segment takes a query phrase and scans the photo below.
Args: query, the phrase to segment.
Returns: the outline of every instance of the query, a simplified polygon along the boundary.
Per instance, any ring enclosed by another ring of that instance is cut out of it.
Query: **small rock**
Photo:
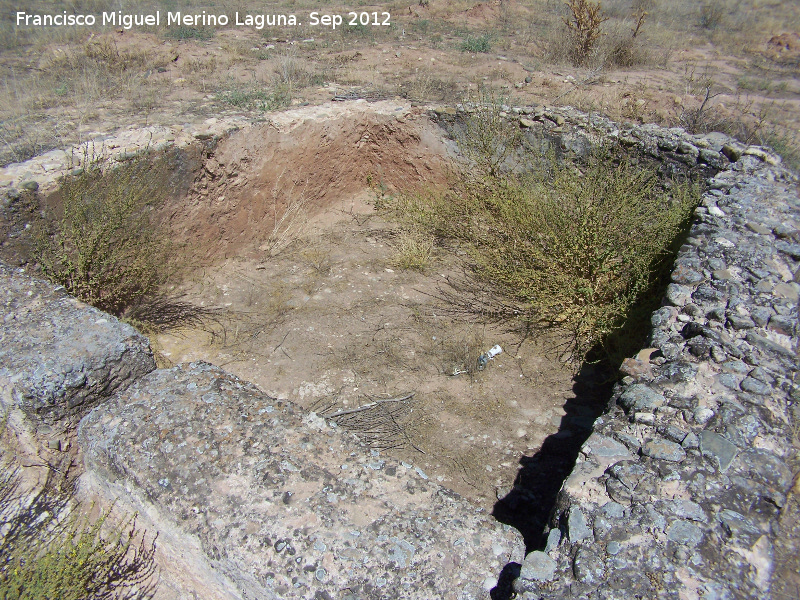
[[[686,449],[692,449],[699,448],[699,437],[693,432],[689,432],[681,444],[682,447]]]
[[[545,553],[540,551],[532,551],[524,559],[520,573],[520,578],[533,581],[548,581],[552,580],[555,574],[557,566],[556,562]]]
[[[682,462],[686,457],[686,452],[679,444],[666,440],[651,440],[645,444],[641,452],[646,456],[656,459],[665,460],[672,462]]]
[[[576,554],[573,564],[573,573],[578,581],[585,584],[594,584],[599,582],[603,577],[605,573],[605,566],[602,559],[586,548],[580,548]]]
[[[730,144],[726,144],[722,146],[721,152],[732,162],[737,162],[740,158],[742,154],[742,149],[736,146]]]
[[[739,316],[734,314],[728,315],[728,324],[733,328],[737,330],[748,329],[755,327],[755,323],[750,317],[746,316]]]
[[[569,511],[568,518],[568,536],[571,543],[579,542],[589,538],[593,538],[593,534],[591,530],[587,525],[586,519],[582,511],[575,506],[572,506]]]
[[[671,524],[667,530],[667,539],[674,542],[692,547],[696,546],[702,541],[703,535],[703,531],[696,525],[688,521],[682,520],[676,520]]]
[[[672,283],[667,286],[666,297],[669,302],[675,306],[682,307],[691,301],[692,295],[692,289],[676,283]]]
[[[628,410],[639,411],[646,409],[652,410],[665,404],[666,400],[663,396],[644,384],[635,384],[628,387],[619,398],[620,404]]]
[[[798,290],[798,284],[794,282],[787,283],[778,283],[772,290],[773,295],[779,298],[783,298],[791,300],[793,302],[797,302],[799,297]]]
[[[715,414],[713,410],[707,407],[699,407],[693,411],[693,415],[694,419],[698,424],[703,425],[713,418]]]
[[[746,377],[741,383],[741,390],[760,395],[770,395],[773,389],[768,385],[752,377]]]
[[[755,222],[747,222],[746,227],[755,233],[762,235],[769,235],[772,233],[771,229],[760,224]]]
[[[557,528],[554,528],[549,531],[544,551],[546,553],[548,553],[555,549],[559,546],[562,537],[561,530]]]
[[[711,431],[703,431],[699,434],[700,444],[700,449],[702,454],[713,461],[721,472],[726,472],[738,453],[738,448],[725,438]]]

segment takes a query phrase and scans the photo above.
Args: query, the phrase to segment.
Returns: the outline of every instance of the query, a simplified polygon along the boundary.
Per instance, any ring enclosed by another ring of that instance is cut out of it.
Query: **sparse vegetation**
[[[118,519],[108,509],[94,519],[82,513],[81,507],[72,505],[70,484],[61,476],[55,477],[53,471],[39,490],[26,490],[13,461],[4,457],[0,479],[0,598],[7,600],[48,600],[57,598],[63,600],[96,599],[137,600],[151,597],[155,587],[155,537],[147,542],[147,533],[137,526],[135,517]]]
[[[475,282],[472,294],[459,290],[448,298],[458,305],[505,318],[521,318],[536,328],[556,328],[570,333],[572,357],[581,362],[592,349],[602,349],[611,360],[621,359],[632,349],[619,347],[619,338],[611,338],[623,329],[635,306],[655,290],[672,261],[673,244],[698,202],[698,193],[690,185],[674,185],[668,194],[658,187],[654,172],[634,167],[610,153],[597,155],[586,164],[556,164],[551,160],[528,158],[542,162],[531,171],[515,173],[496,161],[500,154],[519,151],[519,147],[510,148],[506,142],[489,145],[482,136],[460,137],[466,158],[491,153],[482,160],[489,165],[480,181],[467,177],[450,192],[429,197],[406,196],[395,199],[389,206],[390,213],[416,228],[452,241],[467,253]],[[486,123],[500,108],[496,106],[480,110],[469,117],[464,130],[480,127],[472,121]],[[488,283],[494,291],[494,300],[476,299]],[[463,146],[472,140],[474,147]]]
[[[491,49],[491,37],[487,34],[476,36],[468,36],[460,43],[460,49],[462,52],[477,53],[488,53]]]
[[[164,179],[169,166],[165,158],[150,161],[146,158],[133,158],[130,163],[121,165],[95,164],[80,175],[64,179],[60,192],[60,206],[50,209],[39,225],[34,253],[44,275],[66,288],[69,293],[92,305],[116,315],[122,315],[126,309],[157,296],[159,291],[176,273],[175,249],[164,232],[160,230],[155,218],[155,211],[165,198]]]
[[[255,110],[261,112],[267,112],[287,107],[291,102],[291,94],[288,88],[284,86],[278,86],[271,89],[264,85],[252,84],[248,86],[235,85],[228,89],[221,90],[217,96],[220,101],[231,106],[242,109]]]
[[[570,14],[563,18],[571,41],[572,60],[577,64],[584,64],[589,60],[600,38],[604,34],[602,30],[602,24],[610,19],[602,13],[601,3],[588,0],[568,0],[566,4]]]
[[[399,236],[397,250],[393,260],[393,265],[401,269],[409,269],[423,271],[429,264],[434,246],[432,237],[419,231],[402,231]]]

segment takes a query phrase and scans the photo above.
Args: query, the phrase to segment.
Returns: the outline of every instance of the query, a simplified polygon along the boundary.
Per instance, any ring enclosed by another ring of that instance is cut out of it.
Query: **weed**
[[[69,293],[94,306],[117,315],[146,298],[153,297],[174,274],[176,268],[174,248],[155,222],[154,211],[165,199],[163,176],[167,167],[166,160],[152,162],[142,158],[130,164],[112,167],[106,164],[96,164],[79,176],[66,178],[60,188],[61,204],[59,209],[49,209],[37,232],[34,254],[45,276],[66,288]]]
[[[214,35],[214,28],[198,28],[181,25],[181,26],[168,28],[164,36],[169,39],[184,40],[190,40],[209,41]]]
[[[0,478],[0,597],[11,600],[54,598],[76,600],[85,598],[134,600],[152,597],[155,587],[155,539],[147,544],[146,535],[136,524],[135,517],[114,521],[110,508],[94,520],[81,515],[79,507],[69,508],[69,486],[50,475],[40,491],[26,492],[22,490],[18,473],[9,462],[5,460]]]
[[[459,48],[462,52],[475,53],[487,53],[491,51],[491,38],[487,33],[479,36],[467,36],[460,44]]]
[[[253,110],[264,112],[272,111],[287,107],[291,102],[291,93],[286,87],[276,87],[272,89],[256,84],[248,86],[236,86],[231,89],[223,90],[217,94],[217,98],[222,102],[240,109]]]
[[[643,43],[640,34],[648,13],[641,9],[633,18],[633,24],[627,32],[621,27],[612,28],[608,36],[608,46],[605,50],[605,63],[623,67],[630,67],[646,63],[649,59],[649,53]]]
[[[700,4],[698,16],[698,24],[701,28],[709,30],[718,28],[722,22],[725,16],[727,10],[724,4],[718,0],[708,0]]]
[[[478,370],[478,359],[484,351],[485,341],[482,328],[470,327],[465,330],[457,330],[444,335],[441,339],[437,339],[433,351],[441,360],[442,372],[447,375],[453,376],[464,374],[474,375]]]
[[[397,250],[392,259],[392,264],[398,268],[402,269],[422,271],[428,266],[433,252],[433,237],[417,231],[402,231],[399,237]]]
[[[600,2],[593,2],[589,0],[568,0],[566,4],[570,13],[569,17],[564,17],[563,21],[566,26],[572,42],[572,49],[573,61],[577,64],[585,64],[591,56],[599,39],[603,34],[601,25],[609,18],[603,14]]]

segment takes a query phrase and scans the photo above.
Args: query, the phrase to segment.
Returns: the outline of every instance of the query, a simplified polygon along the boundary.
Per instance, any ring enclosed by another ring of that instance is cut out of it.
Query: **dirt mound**
[[[800,59],[800,34],[792,32],[793,33],[783,33],[771,37],[766,44],[766,54],[773,60],[782,63],[797,63]]]
[[[787,51],[792,52],[800,52],[800,36],[796,33],[782,33],[782,34],[771,37],[767,44],[770,49],[779,52]]]
[[[500,2],[494,1],[491,2],[479,3],[470,9],[464,12],[464,14],[470,24],[480,23],[484,23],[496,19],[499,13]]]
[[[286,222],[280,220],[286,212],[301,211],[307,216],[372,186],[388,193],[421,185],[442,183],[447,151],[437,127],[419,110],[397,102],[366,103],[362,101],[330,104],[282,113],[269,122],[239,132],[220,142],[209,155],[187,198],[170,209],[170,221],[177,236],[187,243],[196,255],[208,259],[223,258],[267,250]]]

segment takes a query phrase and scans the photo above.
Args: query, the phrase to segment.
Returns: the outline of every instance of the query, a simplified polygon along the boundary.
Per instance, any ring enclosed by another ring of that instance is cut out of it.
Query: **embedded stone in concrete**
[[[700,449],[703,455],[713,460],[716,464],[721,472],[725,472],[735,458],[738,453],[738,448],[725,438],[711,431],[703,431],[699,433],[700,445]]]
[[[74,424],[93,407],[125,387],[134,379],[154,369],[155,364],[147,339],[130,326],[69,296],[63,289],[48,282],[32,278],[21,271],[0,264],[0,299],[2,303],[3,325],[0,331],[0,402],[4,410],[21,410],[31,423],[45,434],[57,423],[60,430],[70,423]]]
[[[652,410],[663,405],[666,401],[663,395],[644,384],[634,384],[627,389],[619,398],[620,404],[627,409],[633,411]]]
[[[569,511],[568,522],[568,534],[570,542],[574,543],[582,541],[593,536],[591,529],[588,527],[585,516],[577,506],[573,506]]]
[[[652,458],[664,460],[672,462],[680,462],[686,458],[686,453],[682,447],[677,443],[666,440],[651,440],[645,444],[642,450],[643,454]]]
[[[498,576],[506,563],[523,560],[520,534],[400,463],[374,456],[351,435],[288,402],[269,397],[254,386],[204,362],[151,372],[110,402],[99,407],[82,421],[78,432],[87,471],[85,486],[108,502],[118,500],[154,520],[158,530],[177,531],[176,538],[194,540],[199,551],[162,565],[163,597],[212,597],[196,586],[188,591],[179,584],[182,572],[203,572],[195,564],[209,564],[217,579],[225,579],[230,597],[247,599],[340,598],[345,589],[358,598],[447,598],[456,590],[459,598],[489,598],[484,582]]]
[[[533,551],[526,556],[522,566],[520,576],[524,579],[535,581],[550,581],[556,572],[556,563],[546,553],[539,551]]]

